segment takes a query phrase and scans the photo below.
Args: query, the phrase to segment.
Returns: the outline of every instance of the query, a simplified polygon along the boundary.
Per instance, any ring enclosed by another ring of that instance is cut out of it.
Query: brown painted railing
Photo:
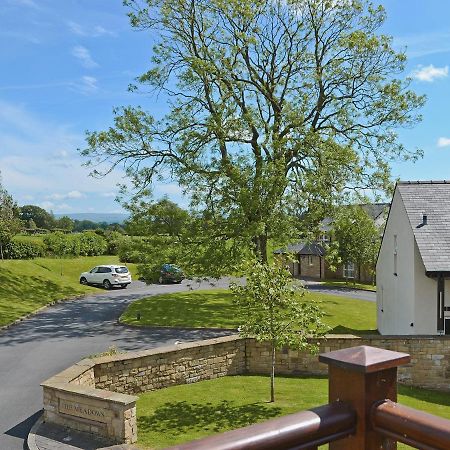
[[[388,400],[373,406],[371,419],[373,427],[376,431],[395,440],[423,450],[432,449],[446,450],[450,449],[450,420],[449,420],[416,410]]]
[[[316,450],[320,444],[330,443],[329,450],[395,450],[399,441],[423,450],[450,450],[450,421],[397,404],[397,367],[410,361],[410,355],[366,346],[360,346],[336,351],[320,355],[318,360],[329,365],[329,398],[330,404],[298,413],[180,445],[169,448],[173,450]]]
[[[172,448],[172,449],[197,450],[269,450],[276,449],[280,450],[315,449],[319,445],[340,439],[354,433],[356,421],[355,413],[349,404],[342,402],[335,403],[304,411],[250,426],[220,434]]]

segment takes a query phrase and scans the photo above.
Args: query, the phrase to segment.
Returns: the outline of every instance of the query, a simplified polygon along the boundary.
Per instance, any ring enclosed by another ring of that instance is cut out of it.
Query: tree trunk
[[[274,387],[275,381],[275,345],[276,344],[272,343],[272,348],[271,367],[271,383],[270,381],[271,387],[271,397],[270,401],[273,402],[275,401],[275,385]]]
[[[253,238],[253,242],[255,251],[257,257],[263,264],[267,264],[268,263],[267,244],[267,235],[263,234]]]
[[[3,262],[4,258],[3,249],[3,245],[4,244],[0,243],[0,249],[1,259]]]

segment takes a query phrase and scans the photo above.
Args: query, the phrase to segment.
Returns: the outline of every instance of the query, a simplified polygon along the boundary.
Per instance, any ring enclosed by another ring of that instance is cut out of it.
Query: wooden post
[[[372,429],[370,418],[371,407],[377,402],[388,399],[393,401],[397,401],[397,366],[410,362],[410,355],[403,353],[396,352],[365,346],[359,346],[326,353],[319,356],[319,361],[329,365],[329,402],[342,401],[350,403],[356,411],[357,418],[356,433],[352,436],[329,444],[329,450],[393,450],[397,448],[396,442],[377,433]]]

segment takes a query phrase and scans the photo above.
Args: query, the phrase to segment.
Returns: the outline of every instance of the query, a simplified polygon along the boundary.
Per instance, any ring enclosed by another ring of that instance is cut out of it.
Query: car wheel
[[[108,290],[112,288],[112,285],[109,280],[105,279],[102,284],[104,288]]]
[[[121,287],[122,289],[126,289],[127,288],[127,284],[122,284]]]
[[[80,280],[80,284],[84,285],[88,285],[87,279],[85,277],[81,277]]]

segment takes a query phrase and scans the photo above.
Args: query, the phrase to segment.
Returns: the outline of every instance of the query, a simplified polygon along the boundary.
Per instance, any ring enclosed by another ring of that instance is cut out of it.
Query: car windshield
[[[117,267],[116,269],[115,267],[115,272],[118,273],[127,273],[129,272],[127,267]]]

